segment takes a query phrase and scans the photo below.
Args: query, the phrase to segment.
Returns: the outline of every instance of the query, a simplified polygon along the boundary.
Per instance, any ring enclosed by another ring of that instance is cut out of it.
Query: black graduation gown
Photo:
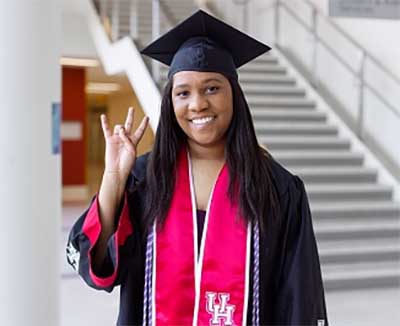
[[[272,160],[273,179],[278,191],[283,219],[279,230],[271,234],[260,234],[260,325],[328,325],[324,292],[319,259],[307,195],[302,180],[288,171],[277,162]],[[109,277],[114,271],[116,276],[112,283],[100,286],[94,281],[89,269],[89,249],[91,244],[87,235],[83,232],[82,228],[90,206],[77,221],[70,232],[67,247],[67,260],[74,267],[89,286],[109,292],[116,286],[120,285],[120,305],[117,325],[140,325],[142,321],[145,253],[145,242],[142,233],[142,227],[139,222],[143,209],[142,205],[144,198],[143,184],[148,154],[138,158],[126,186],[132,194],[127,204],[131,213],[130,219],[133,229],[122,245],[117,245],[115,240],[116,234],[111,237],[108,244],[108,252],[102,268],[96,275],[101,278]],[[250,274],[250,287],[247,324],[251,324],[251,313],[252,283]],[[91,205],[97,205],[93,199]],[[117,263],[117,249],[119,258]]]

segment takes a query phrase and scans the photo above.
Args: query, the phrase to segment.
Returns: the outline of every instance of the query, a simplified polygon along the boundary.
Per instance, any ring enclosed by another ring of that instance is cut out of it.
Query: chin
[[[195,138],[190,138],[191,141],[201,146],[206,147],[210,147],[221,143],[222,141],[222,139],[213,138],[205,137],[197,137]]]

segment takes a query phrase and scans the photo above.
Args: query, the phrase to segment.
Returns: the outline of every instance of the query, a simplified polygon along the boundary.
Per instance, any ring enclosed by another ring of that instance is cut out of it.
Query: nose
[[[206,98],[200,94],[197,94],[193,95],[189,104],[189,110],[193,112],[200,112],[208,108],[209,104]]]

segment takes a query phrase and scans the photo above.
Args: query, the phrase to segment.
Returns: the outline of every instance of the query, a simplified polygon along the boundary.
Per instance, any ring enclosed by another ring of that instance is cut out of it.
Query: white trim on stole
[[[215,186],[220,175],[221,171],[218,174],[211,191],[207,206],[207,208],[201,240],[200,247],[200,256],[197,260],[198,244],[197,233],[197,205],[195,197],[194,180],[193,182],[192,166],[189,152],[188,150],[189,175],[191,195],[192,204],[194,237],[195,263],[195,303],[193,321],[193,326],[197,326],[198,316],[199,311],[201,278],[206,238],[208,227],[210,208]],[[248,224],[247,231],[246,252],[245,291],[244,295],[243,318],[242,325],[246,324],[248,304],[249,282],[250,253],[251,228]]]
[[[196,213],[197,208],[194,185],[191,160],[190,155],[188,150],[187,154],[188,158],[190,189],[191,193],[192,212],[193,222],[194,255],[195,295],[195,302],[193,320],[193,326],[197,326],[197,322],[199,310],[200,296],[201,277],[205,245],[209,219],[209,215],[212,197],[213,197],[214,189],[220,173],[215,181],[208,201],[206,215],[202,235],[200,247],[200,257],[198,257],[198,250],[197,211]],[[250,249],[251,229],[249,224],[247,228],[246,255],[245,288],[243,314],[243,325],[245,325],[247,317],[248,302],[249,284]],[[156,224],[154,224],[153,229],[154,234],[153,251],[153,264],[152,287],[152,326],[156,326],[156,302],[155,298],[156,284],[156,243],[157,239],[156,228]]]
[[[152,326],[156,326],[156,302],[155,298],[156,286],[156,244],[157,240],[156,225],[156,221],[153,226],[153,258],[152,265],[153,263],[152,270],[153,268],[152,281],[152,303],[151,307],[152,311]]]

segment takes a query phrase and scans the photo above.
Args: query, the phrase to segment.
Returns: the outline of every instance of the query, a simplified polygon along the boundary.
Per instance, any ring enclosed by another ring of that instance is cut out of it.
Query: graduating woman
[[[257,141],[250,111],[238,81],[237,68],[269,50],[270,48],[202,11],[198,11],[143,50],[145,54],[170,66],[161,106],[161,116],[152,151],[136,159],[136,148],[148,124],[146,117],[132,135],[133,110],[129,110],[125,124],[116,126],[111,130],[104,115],[102,123],[106,144],[105,169],[100,189],[88,208],[74,225],[70,233],[67,249],[68,260],[89,286],[108,291],[120,285],[120,307],[118,325],[328,325],[320,265],[307,196],[302,180],[282,167]]]

